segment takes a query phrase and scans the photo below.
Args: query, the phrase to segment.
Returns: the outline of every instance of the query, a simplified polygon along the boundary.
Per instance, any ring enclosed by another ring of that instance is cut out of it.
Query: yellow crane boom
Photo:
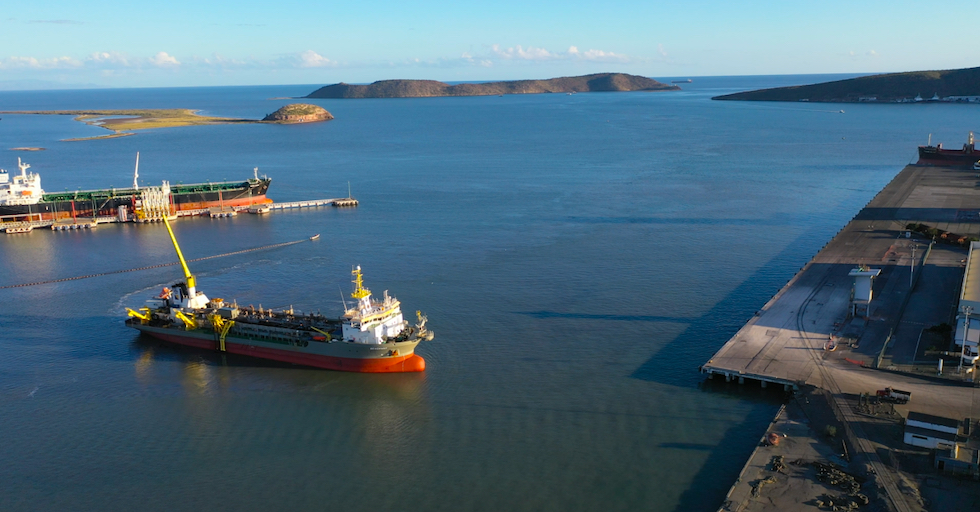
[[[187,286],[193,296],[196,285],[196,281],[194,277],[191,273],[183,256],[180,248],[173,231],[165,215],[163,219],[175,249],[184,273]]]

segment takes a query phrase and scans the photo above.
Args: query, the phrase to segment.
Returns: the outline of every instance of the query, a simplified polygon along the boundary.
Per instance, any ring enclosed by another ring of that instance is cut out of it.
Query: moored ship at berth
[[[916,164],[923,165],[952,166],[970,166],[979,169],[980,153],[975,147],[974,140],[974,134],[970,131],[967,141],[961,149],[947,149],[943,148],[941,143],[934,146],[931,143],[931,134],[927,145],[918,147],[918,151],[919,159]]]
[[[80,218],[117,217],[121,220],[149,220],[162,214],[173,215],[180,211],[205,209],[215,207],[232,207],[268,204],[271,200],[265,197],[272,180],[264,176],[260,178],[256,167],[254,177],[241,181],[212,182],[170,185],[166,180],[159,187],[138,186],[138,158],[133,187],[65,192],[47,193],[42,189],[40,175],[26,170],[31,166],[18,159],[19,174],[12,175],[0,168],[0,221],[42,221]]]

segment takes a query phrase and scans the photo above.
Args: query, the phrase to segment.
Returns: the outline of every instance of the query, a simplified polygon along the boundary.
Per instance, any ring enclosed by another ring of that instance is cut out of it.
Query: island
[[[295,104],[286,106],[262,120],[217,117],[200,115],[198,110],[186,109],[117,109],[95,110],[47,110],[25,111],[0,111],[0,114],[67,115],[75,116],[75,120],[112,131],[114,133],[90,137],[63,139],[63,141],[81,141],[114,138],[132,135],[135,130],[202,125],[246,123],[261,123],[282,124],[292,122],[307,122],[287,119],[290,114],[285,114],[284,120],[269,119],[280,112],[297,112],[308,107],[322,110],[322,113],[314,113],[314,117],[323,117],[320,120],[334,119],[330,113],[316,106]],[[294,110],[289,109],[302,106]]]
[[[263,118],[263,122],[283,124],[290,124],[316,122],[331,120],[335,117],[329,112],[323,108],[316,105],[299,103],[287,105],[268,115]]]
[[[544,80],[528,80],[475,83],[465,83],[453,85],[431,80],[388,80],[378,81],[368,85],[354,85],[341,82],[323,87],[309,94],[306,98],[330,98],[334,99],[369,98],[401,98],[455,96],[479,96],[517,94],[646,91],[660,91],[681,90],[678,86],[665,84],[649,78],[619,73],[601,73],[582,76],[556,78]]]
[[[980,103],[980,67],[963,69],[882,74],[808,85],[774,88],[743,92],[714,97],[715,100],[773,101],[850,102],[918,103],[927,102]]]

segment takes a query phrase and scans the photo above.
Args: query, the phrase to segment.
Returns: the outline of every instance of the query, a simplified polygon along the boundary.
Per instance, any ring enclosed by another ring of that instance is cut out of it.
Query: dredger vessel
[[[417,311],[418,323],[411,327],[403,318],[399,301],[385,292],[382,300],[374,299],[364,284],[360,266],[352,270],[353,304],[341,318],[328,318],[319,314],[302,314],[291,310],[273,310],[228,303],[219,298],[211,299],[197,289],[195,277],[190,272],[169,222],[163,217],[184,273],[185,280],[163,290],[159,295],[146,301],[146,305],[138,310],[128,309],[126,324],[148,335],[177,344],[326,369],[356,372],[419,372],[425,369],[425,360],[414,352],[420,341],[433,339],[434,334],[426,328],[426,317]]]

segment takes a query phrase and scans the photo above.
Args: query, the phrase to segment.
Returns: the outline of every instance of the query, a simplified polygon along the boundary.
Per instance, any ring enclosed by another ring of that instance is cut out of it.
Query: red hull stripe
[[[379,373],[422,372],[425,368],[425,362],[423,358],[415,354],[405,356],[365,359],[346,358],[272,349],[241,344],[226,342],[227,352],[247,356],[333,370],[356,372]],[[146,332],[146,334],[177,344],[210,350],[218,350],[217,342],[213,341],[153,332]]]
[[[199,209],[203,209],[222,206],[227,207],[237,207],[255,205],[267,204],[273,201],[268,199],[263,195],[261,196],[254,196],[250,198],[243,198],[232,200],[193,202],[174,204],[175,209],[179,211]]]

